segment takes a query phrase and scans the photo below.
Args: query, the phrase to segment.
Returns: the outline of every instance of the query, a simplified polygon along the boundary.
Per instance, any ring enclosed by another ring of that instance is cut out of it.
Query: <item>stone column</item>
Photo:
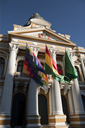
[[[85,66],[84,65],[83,58],[79,59],[81,60],[82,70],[83,70],[84,80],[85,78]]]
[[[72,90],[73,100],[74,104],[75,114],[84,114],[84,109],[81,97],[79,85],[78,79],[76,79],[78,78],[74,79],[74,85],[72,86]],[[71,55],[71,59],[73,66],[74,64],[74,58],[72,56],[72,52]]]
[[[66,127],[67,127],[66,122],[65,124],[66,120],[66,115],[63,114],[62,102],[61,98],[61,94],[59,82],[55,79],[53,79],[52,92],[52,101],[53,111],[53,115],[49,116],[49,126],[52,127],[63,127],[61,128]],[[53,50],[50,50],[51,52],[52,57],[56,64],[56,54],[57,52]]]
[[[10,124],[11,105],[12,98],[13,88],[13,81],[15,66],[16,56],[17,54],[19,45],[11,44],[12,43],[9,44],[10,48],[10,54],[8,64],[6,75],[5,79],[3,92],[1,104],[0,112],[0,116],[3,116],[2,126],[3,124],[5,128],[5,124],[7,127],[7,124]],[[9,123],[7,123],[8,120]]]
[[[40,123],[40,117],[38,111],[38,86],[34,80],[32,79],[31,78],[28,90],[27,101],[27,127],[32,128],[30,127],[35,128],[39,128],[41,126]],[[37,55],[39,48],[37,48],[31,47],[31,48],[35,54],[37,57]]]
[[[84,114],[84,112],[85,114],[84,109],[81,97],[79,85],[77,77],[75,80],[74,78],[74,85],[72,87],[73,100],[74,104],[75,114]]]
[[[80,127],[78,128],[82,127],[81,128],[85,126],[85,113],[82,100],[81,97],[79,85],[78,79],[76,79],[78,78],[74,79],[74,85],[72,87],[72,94],[73,98],[72,96],[73,100],[74,110],[74,116],[73,114],[70,118],[72,128],[73,127],[74,127],[75,124],[75,127]],[[72,57],[72,53],[71,56],[71,60],[74,66],[74,58]]]
[[[54,101],[53,105],[54,103],[53,108],[53,114],[56,115],[63,115],[62,103],[61,99],[61,95],[59,83],[58,81],[54,79],[53,86],[53,97]],[[52,57],[56,64],[56,56],[57,52],[53,50],[51,50]]]

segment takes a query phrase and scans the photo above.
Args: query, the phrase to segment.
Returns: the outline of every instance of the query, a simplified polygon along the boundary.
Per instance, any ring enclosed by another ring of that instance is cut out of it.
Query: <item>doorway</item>
[[[66,121],[68,124],[70,123],[69,120],[68,110],[67,103],[65,96],[61,95],[62,102],[63,110],[64,114],[67,116]]]
[[[38,102],[39,114],[41,118],[41,125],[44,125],[48,124],[48,117],[47,104],[47,99],[45,95],[41,94],[39,94],[38,97]]]
[[[11,125],[16,126],[21,126],[25,124],[25,105],[26,99],[24,94],[20,93],[19,93],[15,95],[13,101],[12,114],[11,118],[12,116],[11,121]]]

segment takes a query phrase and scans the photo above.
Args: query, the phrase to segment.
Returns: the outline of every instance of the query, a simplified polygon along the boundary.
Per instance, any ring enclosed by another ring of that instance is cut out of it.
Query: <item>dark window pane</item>
[[[82,98],[84,109],[85,111],[85,96],[82,96]]]
[[[18,72],[22,72],[24,63],[24,61],[19,61],[17,70]]]
[[[0,76],[3,75],[5,62],[4,58],[0,57]]]
[[[78,80],[81,81],[80,77],[79,70],[76,66],[75,68],[78,76]]]

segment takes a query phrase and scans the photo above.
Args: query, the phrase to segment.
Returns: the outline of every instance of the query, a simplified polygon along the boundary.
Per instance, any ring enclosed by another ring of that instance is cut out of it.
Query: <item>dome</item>
[[[31,23],[30,19],[35,18],[44,20],[45,19],[38,14],[39,13],[34,13],[29,19],[25,25],[23,26],[29,26]]]

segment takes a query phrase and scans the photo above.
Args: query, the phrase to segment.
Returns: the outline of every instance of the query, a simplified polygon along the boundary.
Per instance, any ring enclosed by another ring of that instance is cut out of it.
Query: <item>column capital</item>
[[[9,51],[16,51],[14,52],[18,53],[19,44],[15,44],[9,43]]]
[[[57,51],[59,50],[49,49],[52,55],[53,56],[57,56],[55,55],[59,52]]]
[[[37,57],[38,52],[40,48],[39,47],[35,47],[31,46],[30,47]]]
[[[50,49],[49,49],[51,53],[52,57],[56,64],[56,55],[58,52],[58,50]]]

